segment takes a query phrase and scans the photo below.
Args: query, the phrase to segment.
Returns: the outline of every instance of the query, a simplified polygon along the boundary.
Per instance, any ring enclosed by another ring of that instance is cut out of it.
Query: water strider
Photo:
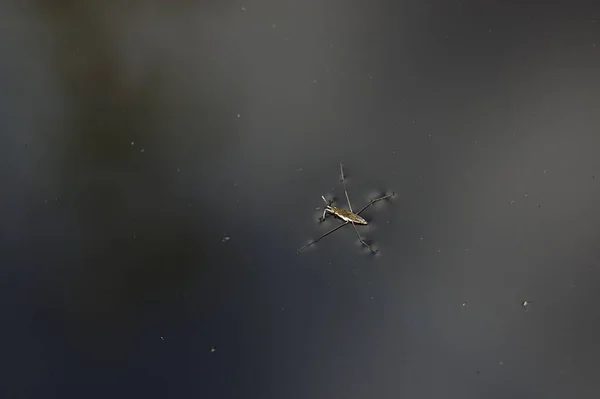
[[[332,229],[321,236],[298,249],[298,253],[317,242],[326,236],[334,232],[349,223],[351,223],[361,243],[369,249],[373,254],[378,252],[365,242],[356,228],[356,224],[362,225],[366,225],[369,223],[359,215],[371,205],[378,201],[392,197],[396,194],[394,193],[378,198],[372,200],[360,210],[355,213],[353,212],[346,187],[342,163],[340,163],[341,180],[343,184],[346,198],[349,206],[349,210],[331,206],[334,199],[327,201],[323,195],[322,198],[326,204],[323,212],[323,216],[319,219],[320,222],[324,221],[327,214],[329,213],[345,222]]]

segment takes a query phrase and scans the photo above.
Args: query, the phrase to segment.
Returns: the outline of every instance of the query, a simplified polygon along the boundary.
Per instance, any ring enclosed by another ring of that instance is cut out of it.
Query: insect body
[[[341,208],[335,207],[329,206],[331,205],[326,205],[322,219],[324,219],[326,213],[330,213],[342,220],[346,222],[351,222],[362,225],[366,225],[369,223],[365,219],[354,213]],[[323,200],[327,203],[326,199],[322,196]]]
[[[366,225],[369,223],[364,219],[360,215],[363,211],[375,202],[389,198],[395,195],[394,193],[378,198],[372,200],[360,210],[354,214],[345,184],[343,165],[340,163],[341,180],[344,186],[344,191],[348,204],[349,210],[331,206],[332,200],[327,201],[323,195],[322,198],[326,204],[320,221],[323,221],[328,213],[329,213],[345,222],[332,229],[321,236],[300,248],[298,251],[299,252],[346,225],[351,223],[361,243],[369,249],[372,253],[376,253],[377,251],[364,241],[361,236],[356,227],[356,224],[362,225]]]

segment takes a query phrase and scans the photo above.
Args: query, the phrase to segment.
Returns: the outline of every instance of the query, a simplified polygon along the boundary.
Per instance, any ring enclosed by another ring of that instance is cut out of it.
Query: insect
[[[374,254],[379,251],[373,249],[369,244],[365,242],[356,227],[357,224],[362,225],[366,225],[369,223],[359,215],[370,206],[376,202],[393,197],[395,193],[371,200],[370,202],[357,212],[353,212],[346,186],[343,168],[343,164],[340,162],[340,178],[343,185],[345,194],[348,204],[349,210],[331,206],[333,199],[327,201],[324,196],[321,196],[325,204],[323,214],[319,221],[323,222],[328,214],[331,214],[344,222],[312,241],[297,250],[298,253],[341,228],[350,223],[356,232],[360,242]]]

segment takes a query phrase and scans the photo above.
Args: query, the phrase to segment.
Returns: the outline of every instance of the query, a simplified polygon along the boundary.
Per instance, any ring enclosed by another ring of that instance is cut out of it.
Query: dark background
[[[0,367],[0,398],[600,398],[600,286],[599,256],[600,145],[600,13],[592,2],[560,6],[545,2],[501,1],[291,1],[4,1],[0,15],[0,188]],[[396,191],[395,199],[364,212],[370,224],[359,230],[382,251],[375,257],[366,254],[349,226],[297,256],[296,249],[336,223],[316,224],[322,194],[335,195],[345,207],[337,163],[343,160],[347,169],[349,194],[356,209],[381,192]]]

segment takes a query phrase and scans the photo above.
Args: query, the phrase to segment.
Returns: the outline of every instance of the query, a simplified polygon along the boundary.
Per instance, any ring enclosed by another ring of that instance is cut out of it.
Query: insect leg
[[[340,166],[341,180],[343,184],[346,198],[347,200],[350,212],[354,212],[352,210],[352,207],[349,198],[345,183],[345,181],[343,169],[343,165],[340,161]]]
[[[353,226],[361,243],[365,246],[374,254],[375,254],[378,252],[375,250],[369,245],[364,241],[354,223],[352,221],[352,226]]]
[[[321,222],[325,221],[326,216],[327,212],[327,208],[326,208],[323,210],[323,214],[321,218],[319,218],[319,222]]]
[[[321,196],[326,205],[325,206],[324,208],[322,217],[318,220],[321,222],[322,222],[325,220],[328,209],[328,208],[333,201],[333,199],[328,201],[327,201],[323,195]]]
[[[378,198],[372,200],[359,211],[355,213],[358,215],[363,212],[363,211],[376,202],[382,200],[395,196],[395,193],[394,193]]]
[[[350,222],[345,222],[335,227],[318,238],[310,242],[299,249],[298,248],[297,253],[301,252],[301,251],[317,242],[323,238],[339,229],[349,223]]]

